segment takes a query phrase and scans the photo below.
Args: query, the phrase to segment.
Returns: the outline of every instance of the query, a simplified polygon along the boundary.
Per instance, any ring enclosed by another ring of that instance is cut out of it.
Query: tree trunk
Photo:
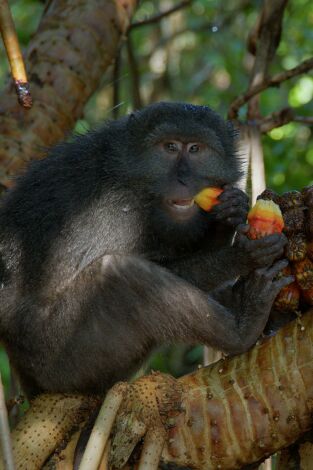
[[[62,139],[73,127],[77,119],[82,116],[85,103],[98,86],[104,72],[114,61],[121,42],[127,32],[131,17],[137,4],[136,0],[89,0],[85,2],[74,0],[53,0],[48,3],[37,31],[30,43],[25,55],[33,100],[33,107],[29,110],[23,109],[17,102],[15,91],[12,86],[3,91],[0,102],[0,183],[7,186],[12,184],[12,178],[30,159],[42,157],[43,149]]]
[[[211,367],[203,368],[178,380],[162,374],[154,374],[141,378],[132,384],[117,384],[111,391],[104,405],[112,414],[117,402],[117,413],[114,428],[111,456],[113,464],[119,469],[126,463],[135,446],[144,438],[146,455],[156,453],[155,444],[160,449],[164,438],[163,460],[182,466],[189,466],[199,470],[236,469],[261,460],[296,441],[302,434],[310,429],[313,409],[313,309],[308,314],[284,327],[277,334],[246,353],[232,358],[223,359]],[[39,469],[54,449],[75,430],[74,426],[87,419],[85,412],[79,421],[72,396],[43,396],[37,398],[12,434],[14,455],[18,470]],[[93,409],[94,402],[88,403],[84,397],[76,396],[76,408],[81,410],[84,399],[84,410]],[[68,452],[71,444],[66,453],[67,465],[72,465],[73,453]],[[108,437],[112,429],[110,423],[107,430],[104,426],[100,430]],[[149,430],[158,435],[156,440]],[[96,453],[91,443],[92,455]],[[302,452],[311,451],[308,446]],[[66,464],[62,455],[62,465]],[[54,462],[59,460],[54,455]]]

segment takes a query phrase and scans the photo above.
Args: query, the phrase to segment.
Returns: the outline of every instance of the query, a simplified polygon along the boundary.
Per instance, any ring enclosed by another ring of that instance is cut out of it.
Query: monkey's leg
[[[265,326],[273,300],[280,289],[294,278],[272,281],[285,262],[278,262],[274,267],[257,271],[234,289],[231,309],[227,308],[195,287],[160,266],[138,257],[107,256],[91,265],[65,288],[57,293],[55,302],[49,309],[49,315],[37,319],[42,325],[38,329],[41,343],[35,339],[34,357],[28,357],[28,364],[35,368],[33,373],[40,388],[52,391],[104,391],[115,382],[126,378],[142,362],[154,346],[170,341],[201,342],[233,354],[246,350],[255,342]],[[28,335],[35,335],[31,330]]]

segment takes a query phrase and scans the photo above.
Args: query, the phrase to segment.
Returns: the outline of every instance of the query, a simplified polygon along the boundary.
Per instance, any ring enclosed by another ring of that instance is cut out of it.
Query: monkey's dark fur
[[[240,234],[235,245],[231,246],[235,226],[245,221],[248,204],[245,194],[231,186],[237,182],[240,175],[240,163],[235,151],[234,133],[231,127],[209,108],[182,104],[159,103],[146,108],[54,148],[46,159],[34,163],[5,198],[0,211],[1,297],[0,336],[27,392],[31,395],[43,390],[58,391],[103,392],[117,380],[126,378],[157,344],[168,341],[200,342],[212,345],[229,353],[237,353],[247,349],[254,343],[264,327],[275,295],[287,281],[273,281],[274,276],[282,266],[281,262],[269,267],[282,252],[284,241],[278,234],[259,241],[250,241]],[[195,206],[184,207],[198,191],[208,186],[226,187],[213,213],[207,213]],[[209,296],[208,291],[239,275],[245,275],[227,295],[220,292]]]

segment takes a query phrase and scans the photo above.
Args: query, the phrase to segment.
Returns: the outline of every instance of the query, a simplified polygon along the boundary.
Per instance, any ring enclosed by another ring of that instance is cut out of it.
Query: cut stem
[[[28,81],[24,62],[18,40],[14,24],[9,5],[7,0],[0,0],[0,27],[1,33],[8,58],[15,87],[17,94],[19,103],[25,108],[30,108],[32,105],[32,99],[30,93]]]
[[[79,470],[97,470],[101,461],[103,453],[108,441],[113,423],[127,389],[127,383],[118,383],[109,391],[102,405],[89,439],[86,449],[79,467]]]

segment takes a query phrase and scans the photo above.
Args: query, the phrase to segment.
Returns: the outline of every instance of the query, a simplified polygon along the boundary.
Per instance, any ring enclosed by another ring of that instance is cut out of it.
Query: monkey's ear
[[[128,117],[128,125],[131,126],[137,124],[138,124],[139,119],[140,115],[138,111],[134,111],[130,113]]]

